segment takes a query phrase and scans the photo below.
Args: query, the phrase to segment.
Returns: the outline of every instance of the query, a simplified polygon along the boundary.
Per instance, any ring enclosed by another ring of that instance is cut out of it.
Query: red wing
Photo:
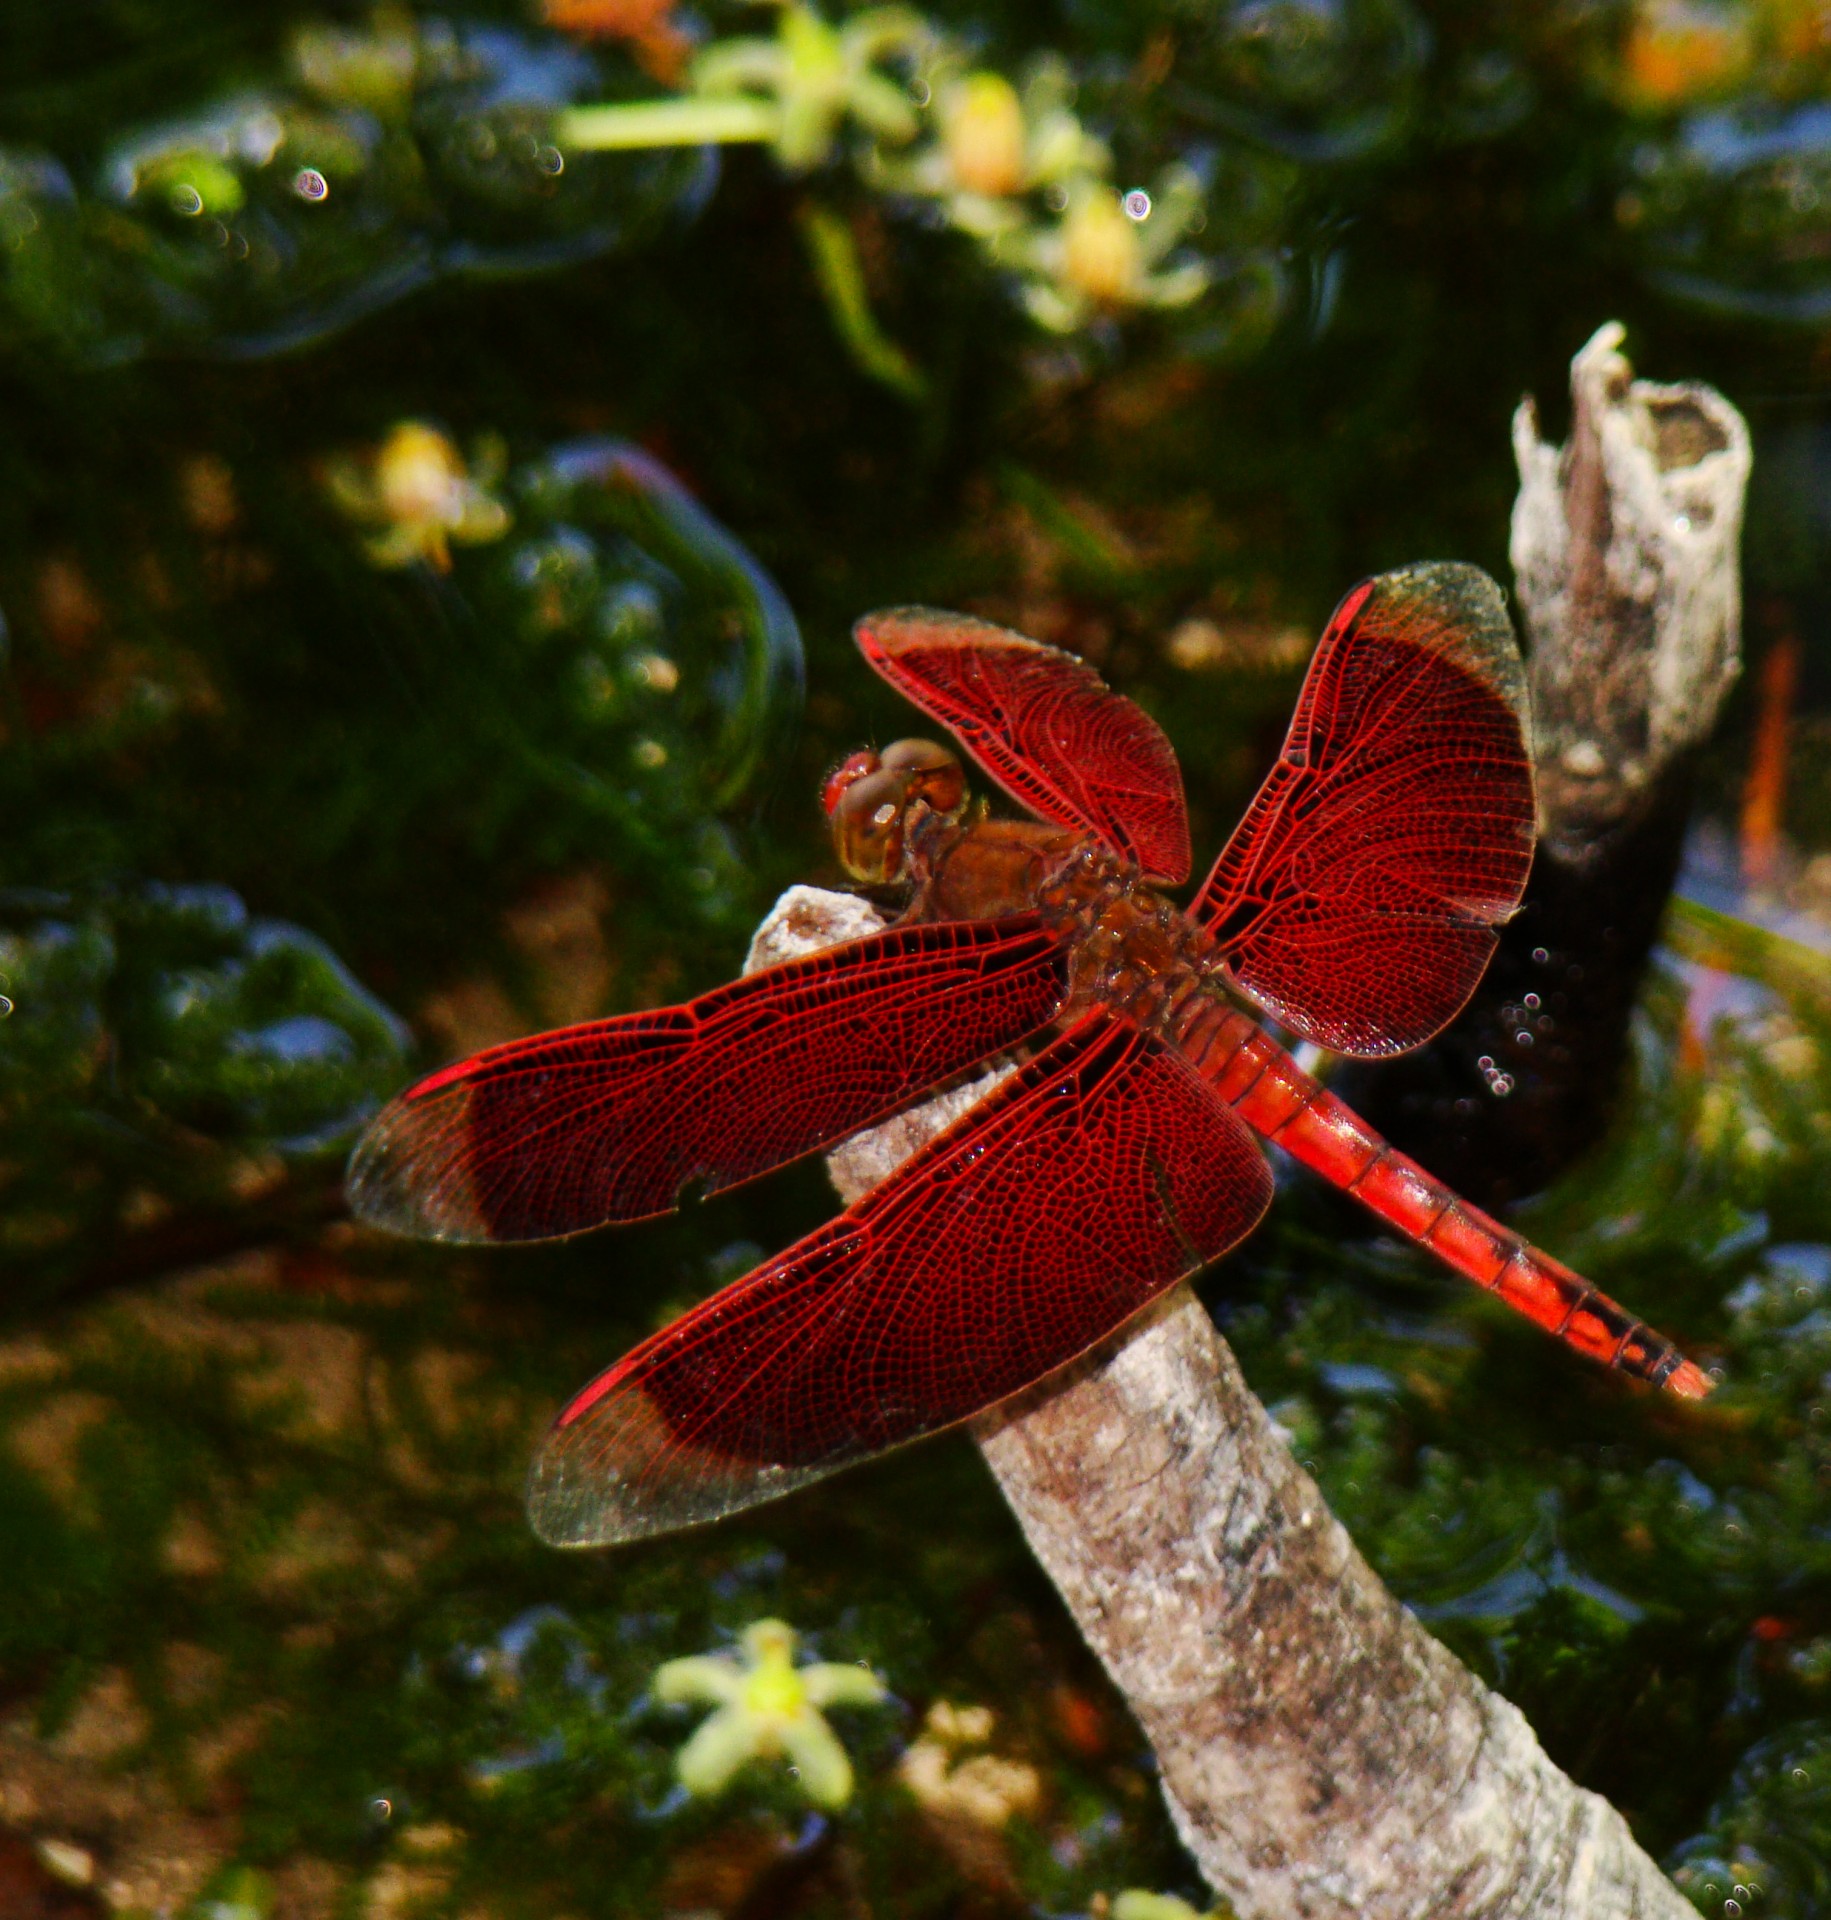
[[[1294,1031],[1337,1052],[1367,1056],[1394,1054],[1424,1042],[1461,1010],[1497,944],[1492,928],[1510,917],[1521,897],[1533,853],[1535,809],[1525,674],[1498,587],[1474,566],[1435,562],[1385,574],[1355,588],[1337,608],[1309,669],[1284,749],[1191,909],[1214,932],[1237,984]]]
[[[454,1241],[538,1239],[667,1212],[690,1184],[723,1189],[862,1129],[946,1078],[1025,1038],[1051,1021],[1064,995],[1062,950],[1032,915],[898,927],[734,981],[688,1004],[580,1025],[498,1047],[428,1077],[390,1103],[357,1146],[346,1187],[358,1217],[399,1232]]]
[[[1052,823],[1092,832],[1155,880],[1178,884],[1188,876],[1191,850],[1179,771],[1172,747],[1154,721],[1132,702],[1110,691],[1090,665],[1063,651],[968,616],[908,607],[869,615],[854,628],[859,648],[882,677],[957,736],[983,768],[1022,804]]]
[[[965,1419],[1041,1378],[1121,1325],[1158,1294],[1230,1247],[1256,1223],[1271,1196],[1270,1170],[1243,1122],[1211,1093],[1184,1060],[1144,1034],[1096,1012],[1077,1024],[852,1209],[646,1341],[581,1393],[562,1413],[536,1458],[528,1496],[535,1530],[555,1545],[605,1544],[705,1521],[773,1497],[867,1455]]]

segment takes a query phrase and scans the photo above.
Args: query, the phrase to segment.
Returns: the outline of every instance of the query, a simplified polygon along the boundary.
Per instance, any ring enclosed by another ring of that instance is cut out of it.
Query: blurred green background
[[[1225,835],[1278,737],[1319,622],[1359,575],[1422,557],[1470,559],[1507,579],[1511,410],[1530,391],[1561,438],[1569,356],[1609,317],[1646,375],[1711,380],[1748,415],[1756,447],[1745,556],[1750,663],[1796,648],[1783,828],[1711,941],[1677,925],[1636,1016],[1636,1075],[1608,1144],[1517,1215],[1522,1228],[1728,1373],[1697,1419],[1620,1391],[1414,1257],[1284,1193],[1267,1227],[1205,1287],[1250,1376],[1383,1576],[1457,1651],[1524,1708],[1558,1763],[1615,1802],[1706,1911],[1831,1916],[1831,355],[1831,15],[1819,0],[1017,0],[853,22],[844,46],[768,8],[613,0],[383,9],[218,0],[73,0],[0,17],[0,1313],[0,1905],[20,1914],[637,1916],[1104,1914],[1122,1888],[1204,1897],[1159,1805],[1150,1760],[962,1438],[941,1440],[709,1531],[598,1556],[556,1555],[527,1535],[518,1493],[530,1443],[562,1398],[645,1331],[833,1210],[817,1166],[653,1225],[550,1249],[464,1255],[385,1243],[342,1220],[337,1180],[361,1120],[414,1069],[533,1027],[684,997],[729,976],[782,884],[837,879],[813,796],[842,752],[907,729],[848,641],[854,617],[895,601],[964,606],[1081,652],[1162,720],[1181,754],[1200,859]],[[858,1775],[848,1806],[822,1815],[780,1763],[694,1798],[670,1772],[693,1718],[649,1694],[655,1668],[784,1617],[819,1658],[875,1667],[892,1699],[834,1715]],[[712,48],[802,46],[759,140],[593,150],[567,108],[658,100],[717,117]],[[1758,670],[1704,770],[1700,829],[1733,874]]]

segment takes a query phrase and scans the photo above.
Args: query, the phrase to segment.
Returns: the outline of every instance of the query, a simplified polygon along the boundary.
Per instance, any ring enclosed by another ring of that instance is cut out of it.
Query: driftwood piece
[[[1697,755],[1740,668],[1738,539],[1750,461],[1748,432],[1735,407],[1707,386],[1639,381],[1619,350],[1623,330],[1613,322],[1599,330],[1571,363],[1572,432],[1561,450],[1540,440],[1533,401],[1522,401],[1512,428],[1521,478],[1511,549],[1530,650],[1541,839],[1525,898],[1467,1010],[1429,1045],[1394,1061],[1348,1066],[1335,1088],[1387,1137],[1481,1206],[1496,1207],[1543,1188],[1594,1146],[1611,1122],[1629,1054],[1629,1024],[1683,852]]]
[[[1190,1291],[1180,1287],[1100,1352],[979,1421],[975,1434],[1029,1541],[1153,1744],[1172,1816],[1210,1884],[1249,1920],[1685,1920],[1694,1910],[1636,1845],[1618,1813],[1553,1767],[1521,1714],[1472,1675],[1398,1604],[1359,1554],[1242,1379],[1231,1353]],[[867,933],[881,921],[858,899],[799,886],[783,897],[752,943],[750,970]],[[829,1164],[847,1202],[869,1189],[983,1092],[995,1071],[850,1143]]]
[[[1539,778],[1541,849],[1555,858],[1578,861],[1650,804],[1664,772],[1707,737],[1740,666],[1739,539],[1751,455],[1748,431],[1738,411],[1709,386],[1637,380],[1620,349],[1625,330],[1609,321],[1572,361],[1573,430],[1561,450],[1540,439],[1535,401],[1523,399],[1513,419],[1513,442],[1521,480],[1512,521],[1511,558],[1528,638]]]

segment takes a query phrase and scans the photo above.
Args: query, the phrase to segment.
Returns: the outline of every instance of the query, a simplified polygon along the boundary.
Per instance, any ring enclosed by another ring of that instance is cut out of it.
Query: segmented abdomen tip
[[[1686,1398],[1700,1399],[1710,1394],[1715,1384],[1705,1372],[1693,1362],[1685,1360],[1662,1383],[1667,1390]]]

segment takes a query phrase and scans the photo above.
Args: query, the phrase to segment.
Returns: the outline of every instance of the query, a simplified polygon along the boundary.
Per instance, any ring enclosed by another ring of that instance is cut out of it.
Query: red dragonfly
[[[902,917],[871,936],[751,975],[682,1006],[600,1020],[497,1047],[422,1079],[385,1109],[357,1148],[348,1183],[354,1212],[381,1227],[450,1241],[527,1242],[666,1213],[689,1192],[727,1188],[860,1131],[996,1054],[1030,1045],[1029,1059],[865,1199],[640,1344],[564,1408],[535,1458],[528,1496],[535,1529],[555,1544],[607,1544],[722,1516],[980,1412],[1081,1354],[1252,1230],[1273,1192],[1259,1135],[1355,1196],[1386,1223],[1583,1354],[1687,1398],[1710,1391],[1700,1367],[1585,1281],[1468,1204],[1375,1134],[1257,1025],[1246,1004],[1330,1052],[1383,1057],[1420,1045],[1464,1006],[1521,896],[1533,852],[1535,805],[1524,672],[1498,587],[1478,568],[1426,563],[1364,581],[1340,603],[1313,658],[1281,756],[1187,910],[1157,891],[1188,877],[1189,839],[1177,761],[1157,725],[1075,657],[977,619],[919,609],[872,614],[855,631],[865,658],[1037,819],[998,819],[969,801],[961,760],[944,746],[914,739],[849,757],[823,789],[839,858],[857,881],[905,890]]]

